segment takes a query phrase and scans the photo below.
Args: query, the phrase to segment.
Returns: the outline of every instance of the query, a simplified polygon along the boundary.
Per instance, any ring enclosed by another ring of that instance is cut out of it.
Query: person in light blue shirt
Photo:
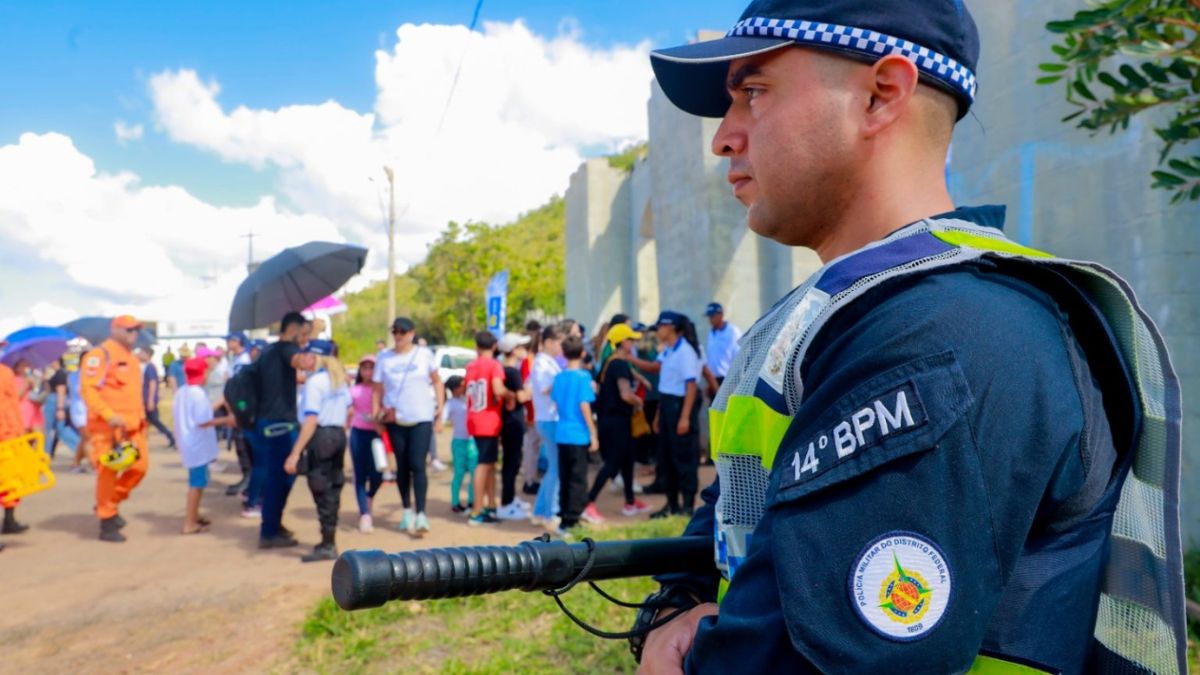
[[[705,315],[708,319],[711,327],[706,348],[707,352],[707,366],[716,380],[718,386],[724,381],[730,366],[739,349],[738,343],[742,335],[742,331],[736,326],[725,320],[723,306],[716,302],[710,302],[706,308]],[[715,396],[715,390],[710,395]]]
[[[592,414],[592,404],[596,399],[592,374],[583,363],[584,350],[582,338],[571,336],[562,341],[562,351],[567,360],[567,368],[555,377],[550,394],[559,416],[555,429],[555,441],[558,447],[561,519],[559,533],[563,534],[577,523],[583,513],[587,497],[587,477],[588,453],[598,451],[599,445]]]
[[[289,474],[305,473],[316,506],[322,540],[312,551],[301,558],[302,562],[310,562],[336,559],[335,534],[340,503],[340,494],[344,481],[343,465],[347,441],[345,428],[349,420],[352,402],[345,370],[336,357],[337,347],[332,341],[312,340],[305,347],[304,352],[317,355],[317,370],[306,379],[300,408],[303,422],[292,450],[284,464],[284,471]],[[300,467],[302,451],[308,452],[306,467]]]
[[[689,318],[676,312],[665,311],[660,314],[655,326],[661,349],[658,356],[660,405],[653,426],[659,434],[663,448],[660,457],[664,461],[657,470],[665,473],[666,507],[650,516],[659,518],[678,513],[691,515],[698,484],[699,441],[698,436],[699,423],[698,379],[702,376],[703,366],[695,336],[695,328]]]

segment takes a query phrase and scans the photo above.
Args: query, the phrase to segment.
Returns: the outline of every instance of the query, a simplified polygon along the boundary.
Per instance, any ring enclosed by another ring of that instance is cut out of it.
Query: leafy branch
[[[1078,109],[1062,119],[1094,134],[1107,130],[1110,134],[1127,129],[1132,116],[1165,107],[1167,120],[1154,129],[1162,144],[1158,170],[1152,172],[1152,187],[1174,191],[1172,202],[1200,200],[1200,156],[1171,158],[1175,149],[1200,137],[1200,0],[1103,0],[1065,20],[1047,22],[1046,29],[1063,37],[1051,48],[1058,60],[1040,64],[1037,84],[1065,83],[1066,100]]]

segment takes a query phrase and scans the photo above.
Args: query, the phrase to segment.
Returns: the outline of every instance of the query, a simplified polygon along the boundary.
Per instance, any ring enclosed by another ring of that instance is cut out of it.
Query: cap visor
[[[668,99],[681,110],[697,116],[719,118],[724,116],[730,104],[726,83],[729,61],[772,51],[796,43],[788,38],[769,38],[737,36],[685,45],[651,52],[651,64],[658,82]]]

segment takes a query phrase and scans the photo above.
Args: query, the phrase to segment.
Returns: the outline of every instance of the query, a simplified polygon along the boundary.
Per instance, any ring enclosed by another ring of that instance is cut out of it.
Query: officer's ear
[[[891,54],[878,60],[869,70],[866,83],[869,89],[869,94],[863,114],[862,137],[866,139],[872,139],[891,127],[911,112],[913,100],[918,85],[919,75],[916,65],[899,54]]]

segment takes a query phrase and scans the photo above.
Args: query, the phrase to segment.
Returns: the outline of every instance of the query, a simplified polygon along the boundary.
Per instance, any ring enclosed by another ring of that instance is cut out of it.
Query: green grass
[[[284,672],[348,673],[389,673],[393,672],[444,673],[631,672],[635,670],[626,642],[597,639],[579,628],[560,612],[552,599],[542,594],[515,591],[486,596],[424,602],[393,603],[378,609],[345,613],[329,598],[323,599],[307,616]],[[633,611],[611,605],[583,585],[563,598],[568,607],[589,624],[608,631],[626,631],[633,621]],[[589,532],[598,540],[678,536],[685,523],[677,518]],[[637,602],[655,589],[649,578],[602,582],[602,587],[616,597]],[[1189,551],[1185,560],[1188,598],[1200,601],[1200,550]],[[1188,672],[1200,673],[1200,657],[1197,647],[1200,624],[1189,622]]]
[[[284,670],[324,673],[386,673],[390,672],[451,673],[633,672],[636,668],[625,641],[605,640],[591,636],[564,616],[551,598],[541,594],[516,591],[484,596],[422,602],[396,602],[374,610],[344,612],[329,597],[319,602],[302,624],[302,633]],[[584,584],[562,598],[575,615],[594,626],[607,631],[627,631],[634,618],[634,611],[610,604]],[[667,519],[589,532],[597,540],[678,536],[686,523],[681,519]],[[649,578],[601,582],[601,586],[612,595],[627,601],[640,601],[656,587]]]

